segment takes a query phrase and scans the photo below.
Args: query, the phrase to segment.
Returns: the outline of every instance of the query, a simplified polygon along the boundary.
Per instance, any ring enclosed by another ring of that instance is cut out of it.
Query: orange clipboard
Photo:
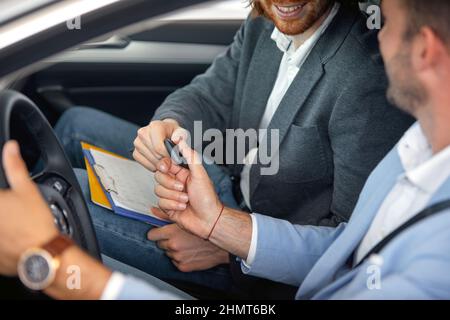
[[[84,159],[88,176],[89,185],[91,197],[91,201],[96,204],[107,209],[112,210],[112,207],[103,189],[86,157]],[[123,158],[123,157],[92,145],[81,141],[82,150],[94,150],[102,152],[119,158]]]

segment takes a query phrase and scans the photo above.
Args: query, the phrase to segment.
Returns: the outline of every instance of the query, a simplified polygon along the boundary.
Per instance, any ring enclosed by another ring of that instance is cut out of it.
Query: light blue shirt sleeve
[[[274,218],[258,214],[254,214],[257,225],[258,231],[255,255],[251,263],[241,263],[242,271],[246,274],[279,282],[295,286],[300,286],[306,276],[318,260],[341,233],[345,228],[347,224],[341,224],[336,228],[293,225],[287,221]]]

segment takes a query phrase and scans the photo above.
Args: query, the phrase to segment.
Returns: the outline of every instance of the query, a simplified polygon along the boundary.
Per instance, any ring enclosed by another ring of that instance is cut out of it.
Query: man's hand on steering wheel
[[[17,273],[17,266],[20,255],[29,248],[36,247],[44,244],[57,235],[58,231],[54,223],[53,218],[47,205],[43,199],[37,187],[31,180],[26,166],[21,156],[18,144],[14,141],[7,142],[3,149],[3,165],[10,189],[6,190],[0,190],[0,257],[0,274],[8,276],[15,276]]]

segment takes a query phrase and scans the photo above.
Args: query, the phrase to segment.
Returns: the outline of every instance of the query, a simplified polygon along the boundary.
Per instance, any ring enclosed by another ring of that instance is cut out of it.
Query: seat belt
[[[367,253],[361,261],[354,266],[354,269],[358,267],[368,259],[371,255],[376,254],[382,251],[384,247],[403,232],[419,222],[437,214],[445,210],[450,209],[450,200],[446,200],[433,205],[423,210],[399,227],[392,232],[387,236]]]

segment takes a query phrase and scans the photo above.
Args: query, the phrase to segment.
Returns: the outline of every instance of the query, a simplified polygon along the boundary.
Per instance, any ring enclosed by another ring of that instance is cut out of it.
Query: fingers
[[[27,190],[30,185],[32,185],[28,170],[24,161],[21,156],[19,146],[16,141],[9,141],[4,145],[3,152],[3,165],[5,172],[6,177],[11,189],[18,191]]]
[[[167,158],[162,158],[157,164],[157,169],[163,173],[169,173],[170,170],[172,166],[172,162],[171,159]]]
[[[159,207],[164,210],[168,210],[181,211],[185,210],[187,208],[187,204],[172,200],[161,198],[160,198],[158,202]]]
[[[171,259],[174,264],[176,263],[180,263],[181,261],[180,257],[175,252],[171,251],[168,249],[162,249],[166,251],[167,252],[165,252],[167,256]]]
[[[153,163],[152,163],[136,149],[135,149],[133,153],[133,157],[136,161],[147,169],[152,172],[156,172],[156,168]]]
[[[151,213],[157,217],[164,220],[170,220],[171,212],[165,212],[160,209],[160,208],[159,208],[154,207],[150,208]]]
[[[159,121],[155,121],[150,124],[150,136],[151,143],[153,147],[152,150],[157,158],[161,159],[163,157],[169,157],[169,155],[164,144],[164,140],[171,137],[174,129],[172,126],[164,122]]]
[[[153,228],[148,232],[147,236],[149,240],[154,241],[168,240],[171,236],[173,233],[174,225],[168,225],[166,226],[157,228]]]
[[[147,149],[146,155],[150,153],[152,155],[150,159],[147,160],[152,161],[155,159],[159,160],[160,157],[155,153],[154,148],[152,141],[150,137],[151,126],[149,124],[149,126],[141,128],[137,131],[137,136],[134,142],[134,146],[140,147],[139,148],[140,152],[143,153],[143,149]],[[154,162],[153,165],[156,165],[156,162]]]
[[[171,221],[175,223],[174,226],[179,222],[180,214],[179,216],[180,211],[176,210],[169,210],[163,211],[162,209],[154,207],[150,208],[151,213],[157,217],[162,218],[160,219]],[[180,227],[182,226],[177,226]]]
[[[162,250],[166,251],[170,250],[169,248],[169,244],[170,244],[169,240],[160,240],[156,242],[157,247],[161,249]],[[149,240],[151,240],[150,238]],[[166,253],[167,255],[167,252]]]
[[[189,201],[188,195],[182,192],[184,189],[184,185],[169,175],[168,174],[164,174],[159,171],[155,173],[155,179],[158,184],[155,188],[155,193],[159,198],[158,204],[161,209],[166,210],[185,210],[187,207],[186,203]]]
[[[135,149],[134,159],[153,172],[155,170],[157,163],[162,157],[169,157],[168,153],[164,144],[164,140],[171,137],[179,126],[176,121],[152,121],[149,125],[138,130],[137,137],[134,142]],[[177,135],[184,136],[181,129]]]
[[[188,131],[182,128],[177,128],[173,133],[171,137],[171,140],[176,144],[177,144],[182,140],[187,141],[189,136],[189,135]]]
[[[158,162],[157,165],[157,169],[163,173],[168,173],[176,176],[176,180],[184,184],[189,176],[189,170],[188,170],[177,165],[172,161],[168,158],[164,158]]]
[[[151,164],[153,168],[155,168],[157,163],[159,162],[159,160],[151,151],[151,149],[147,148],[147,147],[140,139],[136,139],[134,142],[135,151],[136,151],[143,156],[144,156],[147,161]]]
[[[157,183],[164,187],[164,188],[181,192],[184,191],[184,184],[179,181],[170,175],[157,171],[154,176]]]
[[[201,158],[195,150],[191,149],[187,144],[185,140],[181,140],[178,144],[181,153],[188,163],[190,171],[190,176],[195,179],[199,178],[200,179],[206,177],[204,176],[208,176],[202,164]]]
[[[187,194],[182,192],[176,191],[169,189],[166,188],[161,185],[157,185],[155,188],[155,194],[160,198],[177,201],[178,202],[182,203],[186,203],[190,200]]]

